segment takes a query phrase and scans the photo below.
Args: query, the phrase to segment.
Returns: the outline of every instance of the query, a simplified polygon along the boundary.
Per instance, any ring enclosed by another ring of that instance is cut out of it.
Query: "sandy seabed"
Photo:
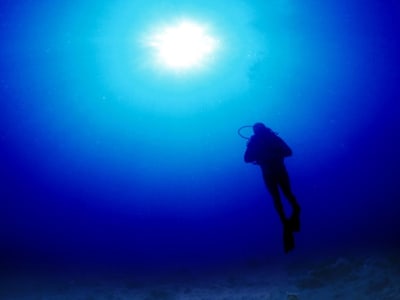
[[[218,300],[268,300],[317,300],[341,299],[364,300],[400,300],[400,255],[384,255],[380,254],[354,258],[342,256],[310,261],[310,260],[287,264],[280,268],[271,268],[264,265],[253,266],[246,271],[225,273],[206,277],[184,276],[178,280],[158,280],[154,282],[144,284],[130,277],[125,277],[109,279],[87,279],[79,277],[58,279],[40,279],[27,276],[4,276],[1,283],[0,299],[21,300],[29,299],[38,300],[62,300],[66,299],[85,300],[117,300],[132,299],[155,300],[159,299]]]

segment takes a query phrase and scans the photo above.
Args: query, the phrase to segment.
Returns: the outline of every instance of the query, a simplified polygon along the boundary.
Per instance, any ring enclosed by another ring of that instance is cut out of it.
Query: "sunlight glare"
[[[171,69],[184,70],[190,69],[194,67],[198,67],[203,65],[215,50],[217,46],[217,40],[208,34],[205,27],[190,21],[182,21],[172,26],[167,26],[156,32],[149,40],[149,45],[155,50],[156,60],[160,63]]]

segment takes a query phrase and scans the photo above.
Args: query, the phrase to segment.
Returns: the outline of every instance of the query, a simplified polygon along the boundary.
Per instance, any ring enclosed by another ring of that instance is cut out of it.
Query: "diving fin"
[[[295,242],[293,234],[293,232],[289,223],[284,225],[283,236],[283,240],[284,250],[286,254],[295,248]]]
[[[288,222],[289,222],[290,229],[294,232],[300,232],[301,225],[300,224],[300,213],[296,212],[297,213],[293,213],[293,214],[289,220]]]

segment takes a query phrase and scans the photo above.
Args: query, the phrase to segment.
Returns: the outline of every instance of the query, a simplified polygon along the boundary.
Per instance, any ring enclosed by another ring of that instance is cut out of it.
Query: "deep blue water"
[[[11,268],[29,267],[120,270],[141,274],[145,271],[163,273],[172,270],[200,270],[224,268],[257,262],[273,262],[346,252],[365,252],[400,247],[400,194],[399,190],[400,148],[399,28],[400,7],[397,1],[159,1],[104,1],[2,1],[0,8],[0,246],[2,265]],[[247,142],[236,134],[238,128],[258,121],[266,123],[292,147],[294,155],[286,160],[294,191],[302,207],[302,232],[296,235],[296,250],[288,255],[283,254],[280,224],[257,167],[242,161]],[[151,27],[183,16],[209,24],[222,46],[210,65],[198,72],[177,73],[153,65],[150,50],[140,42]]]

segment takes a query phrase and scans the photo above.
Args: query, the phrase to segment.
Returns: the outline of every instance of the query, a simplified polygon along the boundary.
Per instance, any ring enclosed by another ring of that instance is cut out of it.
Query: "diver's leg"
[[[280,173],[279,178],[279,185],[281,188],[284,195],[288,200],[292,207],[294,213],[299,214],[301,209],[299,204],[298,204],[297,200],[292,191],[288,174],[286,170],[282,170]]]
[[[280,219],[283,227],[283,244],[285,253],[287,253],[294,249],[295,245],[292,226],[291,227],[290,221],[286,218],[284,210],[279,191],[279,181],[277,177],[270,174],[263,174],[264,181],[267,188],[272,197],[275,208],[278,213]]]
[[[287,171],[285,169],[280,172],[279,181],[279,185],[281,188],[283,193],[288,200],[292,207],[292,212],[291,216],[289,220],[290,225],[293,231],[299,232],[300,230],[300,213],[301,209],[299,204],[298,203],[296,198],[291,190],[290,181]]]
[[[263,174],[263,178],[268,191],[272,197],[274,205],[274,206],[283,225],[285,225],[287,221],[284,210],[279,191],[278,183],[276,179],[273,176],[269,175]]]

